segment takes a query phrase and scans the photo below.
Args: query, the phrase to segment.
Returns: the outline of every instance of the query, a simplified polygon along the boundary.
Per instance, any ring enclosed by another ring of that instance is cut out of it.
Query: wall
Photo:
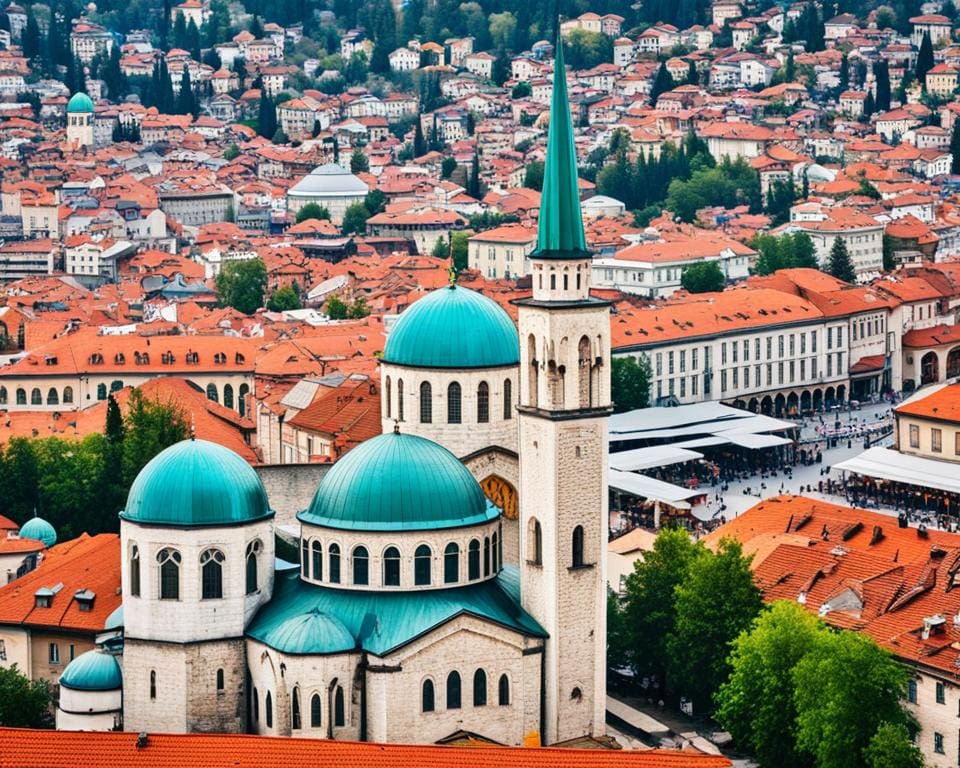
[[[266,491],[271,508],[276,512],[275,525],[279,527],[292,525],[300,527],[295,515],[308,507],[319,484],[332,465],[322,464],[272,464],[254,467]]]

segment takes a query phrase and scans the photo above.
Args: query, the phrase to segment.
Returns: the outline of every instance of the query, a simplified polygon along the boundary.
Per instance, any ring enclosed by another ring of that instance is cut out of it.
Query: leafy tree
[[[441,168],[441,174],[443,179],[449,179],[450,177],[456,169],[458,164],[455,158],[451,157],[447,157],[442,161]]]
[[[856,281],[856,273],[850,255],[843,238],[837,235],[834,242],[829,255],[827,266],[827,272],[836,278],[845,282],[852,283]]]
[[[360,173],[365,173],[369,171],[369,160],[359,147],[352,152],[350,160],[350,167],[351,173],[357,174]]]
[[[714,695],[731,674],[728,645],[748,628],[760,612],[762,605],[761,595],[750,570],[750,558],[743,556],[740,543],[732,539],[723,539],[716,554],[708,553],[691,561],[675,593],[676,621],[667,639],[668,661],[671,688],[691,700],[696,711],[709,711]]]
[[[302,305],[296,292],[291,286],[285,286],[275,291],[271,296],[267,303],[267,309],[273,312],[279,312],[300,309]]]
[[[354,319],[360,319],[369,315],[370,313],[370,309],[364,296],[361,295],[356,298],[349,307],[348,314],[349,318]]]
[[[512,50],[517,29],[517,19],[515,15],[508,11],[500,13],[491,13],[488,20],[488,27],[492,45],[499,50]]]
[[[162,402],[159,398],[147,399],[138,388],[131,391],[125,420],[126,432],[123,442],[123,462],[125,479],[129,485],[149,461],[164,449],[189,437],[190,431],[187,415],[180,406],[172,402]]]
[[[923,768],[925,764],[922,752],[911,738],[908,729],[902,724],[883,723],[877,730],[864,751],[865,762],[868,768]]]
[[[365,197],[364,202],[365,207],[371,216],[375,215],[385,210],[386,204],[386,196],[381,190],[374,188],[369,191]]]
[[[333,295],[327,300],[325,310],[328,317],[333,320],[342,320],[347,318],[349,309],[346,304],[337,296]]]
[[[726,282],[726,277],[718,262],[713,260],[698,262],[691,264],[684,269],[681,276],[681,286],[690,293],[702,293],[722,291]]]
[[[796,602],[777,601],[755,619],[752,626],[734,641],[730,657],[731,674],[729,680],[722,685],[716,696],[716,717],[738,744],[749,749],[762,768],[808,768],[810,761],[809,756],[796,751],[796,712],[794,704],[793,672],[799,662],[829,630]]]
[[[612,38],[600,32],[592,32],[581,29],[574,29],[563,38],[565,61],[575,70],[590,69],[600,64],[612,62],[613,52]]]
[[[917,79],[924,88],[926,87],[926,76],[929,71],[934,65],[934,57],[932,44],[929,33],[925,32],[923,36],[917,57],[916,67],[915,70]]]
[[[267,276],[265,263],[259,257],[254,259],[231,261],[224,265],[216,279],[216,288],[222,306],[230,306],[245,314],[252,314],[262,307]]]
[[[342,229],[345,234],[363,234],[366,229],[366,222],[370,215],[366,207],[363,203],[354,203],[347,207],[343,220]]]
[[[224,150],[223,154],[224,160],[231,161],[236,158],[241,154],[239,147],[236,143],[232,143]]]
[[[296,223],[300,223],[308,219],[325,220],[330,220],[331,216],[329,210],[325,207],[313,202],[304,205],[297,211],[296,218]]]
[[[467,231],[459,231],[451,233],[451,255],[454,268],[458,273],[468,268],[468,252],[469,238],[471,233]]]
[[[441,236],[436,241],[431,251],[431,255],[436,258],[447,258],[449,255],[449,247],[446,239]]]
[[[876,12],[875,19],[876,25],[878,30],[895,29],[899,26],[896,14],[890,6],[883,5],[878,7]]]
[[[631,356],[612,358],[611,373],[611,386],[615,412],[619,413],[636,409],[649,407],[651,380],[650,360],[644,355],[640,360]]]
[[[51,693],[48,682],[42,680],[32,681],[20,672],[18,666],[15,662],[9,667],[0,667],[0,726],[14,728],[53,728],[53,720],[50,713],[51,705]]]
[[[543,161],[533,161],[527,165],[525,173],[523,186],[538,191],[542,190],[544,175],[544,170],[545,166]]]
[[[511,98],[515,100],[527,98],[532,94],[532,87],[530,83],[525,81],[517,83],[512,89],[511,94]]]
[[[789,218],[789,212],[796,199],[796,187],[791,179],[774,181],[769,187],[767,196],[766,211],[771,215],[773,224],[778,225],[786,222]]]

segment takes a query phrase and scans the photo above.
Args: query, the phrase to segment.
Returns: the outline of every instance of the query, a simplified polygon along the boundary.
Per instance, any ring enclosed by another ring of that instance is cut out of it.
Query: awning
[[[609,455],[609,466],[614,469],[629,472],[687,462],[702,458],[704,454],[670,445],[662,445],[635,449]]]
[[[752,449],[760,449],[792,444],[792,440],[780,436],[767,434],[741,433],[727,432],[720,435],[726,438],[732,443],[739,446]]]
[[[690,505],[686,500],[705,494],[703,490],[691,490],[639,474],[610,469],[608,473],[608,481],[611,488],[626,493],[653,501],[659,501],[680,509],[689,509]]]
[[[960,493],[960,475],[957,464],[901,453],[895,450],[878,446],[869,449],[857,456],[833,466],[834,468],[866,476],[951,492]]]

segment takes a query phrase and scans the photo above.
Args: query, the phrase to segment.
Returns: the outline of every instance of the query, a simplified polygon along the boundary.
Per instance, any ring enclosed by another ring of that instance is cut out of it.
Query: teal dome
[[[122,685],[122,676],[120,666],[114,656],[96,648],[78,656],[67,665],[59,679],[59,684],[64,687],[76,690],[95,691],[107,691],[119,689]]]
[[[452,285],[432,292],[417,301],[400,315],[387,338],[383,361],[399,365],[433,368],[483,368],[518,365],[519,361],[519,347],[517,330],[508,314],[494,301],[474,291],[456,285]]]
[[[186,527],[238,525],[272,516],[262,483],[253,468],[236,453],[220,445],[205,440],[191,439],[182,441],[167,448],[151,460],[141,471],[131,486],[125,510],[120,514],[123,519],[142,524]]]
[[[76,92],[70,99],[67,106],[67,113],[90,113],[94,112],[94,106],[93,102],[88,95],[82,92]]]
[[[343,623],[337,618],[315,607],[307,613],[293,616],[270,629],[258,639],[267,645],[283,653],[316,655],[338,653],[354,650],[357,646],[356,640]]]
[[[53,526],[45,520],[39,517],[34,517],[26,522],[20,529],[19,534],[21,538],[36,540],[41,542],[48,548],[53,546],[57,541],[57,535]]]
[[[308,509],[298,516],[302,522],[336,529],[366,531],[428,530],[468,526],[495,519],[499,513],[486,499],[477,482],[463,464],[445,448],[425,438],[409,434],[387,433],[362,443],[337,461],[321,482]]]

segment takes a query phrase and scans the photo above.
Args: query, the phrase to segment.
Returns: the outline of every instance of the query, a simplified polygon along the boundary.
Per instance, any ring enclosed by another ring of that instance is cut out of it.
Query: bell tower
[[[523,605],[549,633],[545,658],[545,691],[541,743],[551,744],[588,734],[601,735],[605,729],[606,576],[605,559],[608,526],[607,417],[611,411],[609,302],[590,297],[591,256],[586,247],[579,197],[577,167],[561,42],[558,38],[537,249],[531,254],[533,298],[519,300],[520,372],[519,430],[520,460],[521,584]]]

